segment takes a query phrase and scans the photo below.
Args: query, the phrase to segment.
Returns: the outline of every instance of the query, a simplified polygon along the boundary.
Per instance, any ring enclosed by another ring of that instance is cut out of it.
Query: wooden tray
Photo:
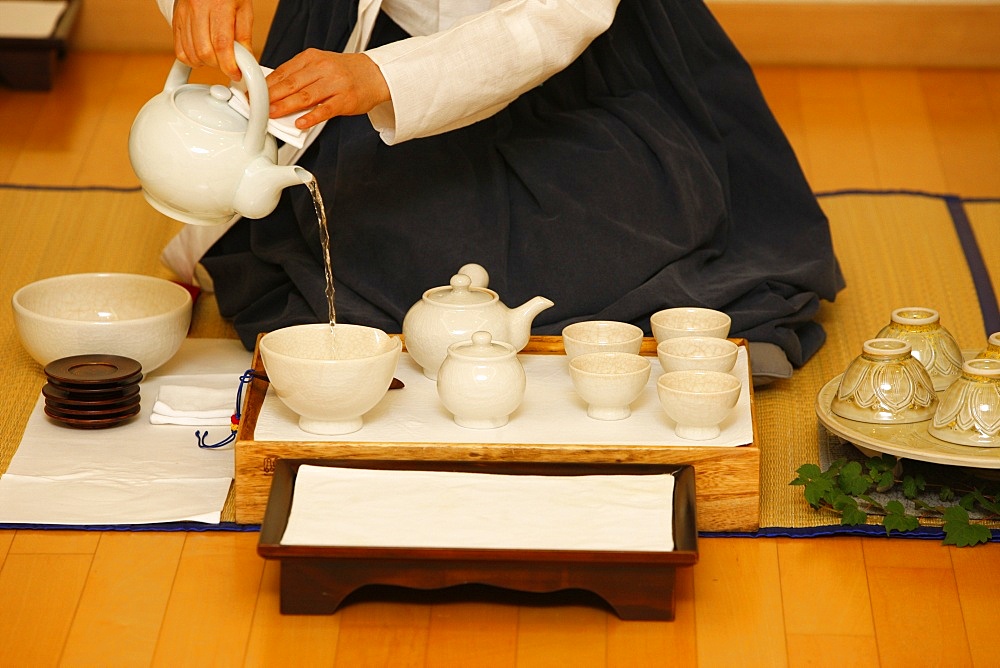
[[[309,442],[255,441],[254,432],[267,388],[266,380],[256,379],[248,387],[235,446],[235,473],[234,494],[236,521],[245,524],[257,524],[262,521],[271,483],[278,461],[282,459],[341,460],[345,459],[503,463],[510,462],[694,465],[697,477],[698,529],[704,531],[756,531],[759,527],[759,507],[760,487],[758,439],[751,384],[748,379],[751,415],[753,422],[753,443],[739,447],[663,444],[651,445],[563,444],[539,443],[378,443],[353,441]],[[564,354],[560,336],[531,337],[522,354]],[[648,338],[643,341],[642,354],[655,356],[655,340]],[[253,360],[253,369],[264,373],[258,347]],[[735,340],[745,347],[745,340]]]
[[[695,476],[691,466],[508,463],[460,462],[447,463],[340,460],[280,460],[276,466],[258,547],[261,557],[280,560],[280,610],[286,614],[332,614],[352,592],[366,585],[388,585],[427,590],[470,584],[486,585],[523,592],[544,593],[575,589],[593,592],[605,600],[623,620],[673,620],[675,605],[674,588],[676,568],[693,566],[698,559],[695,513]],[[280,544],[289,516],[297,471],[301,464],[363,468],[541,475],[630,475],[674,473],[675,477],[673,512],[674,550],[667,552],[483,549],[286,546]]]

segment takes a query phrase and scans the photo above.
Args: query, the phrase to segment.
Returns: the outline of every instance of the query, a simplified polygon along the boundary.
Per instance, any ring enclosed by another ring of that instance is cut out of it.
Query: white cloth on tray
[[[291,510],[281,544],[314,546],[627,551],[673,551],[673,483],[673,474],[627,475],[514,475],[437,471],[380,470],[302,465],[298,468]]]

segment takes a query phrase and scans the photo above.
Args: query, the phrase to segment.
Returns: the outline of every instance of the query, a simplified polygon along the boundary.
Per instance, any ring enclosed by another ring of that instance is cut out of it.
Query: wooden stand
[[[56,67],[59,59],[65,55],[67,48],[67,41],[80,7],[81,0],[71,0],[51,36],[44,38],[0,38],[0,83],[16,89],[35,90],[50,90],[53,84]]]
[[[738,447],[669,444],[647,445],[620,445],[517,443],[500,444],[462,443],[380,443],[341,441],[327,442],[279,442],[254,440],[254,432],[267,387],[266,380],[256,379],[251,384],[247,393],[235,446],[235,510],[237,523],[257,524],[262,521],[272,478],[281,459],[339,460],[473,462],[495,465],[511,462],[683,465],[693,465],[697,473],[698,531],[756,531],[759,527],[760,480],[756,422],[754,417],[753,443]],[[560,337],[532,337],[522,354],[564,354]],[[648,338],[643,342],[642,354],[655,356],[655,340]],[[264,372],[258,349],[254,356],[253,369]],[[752,384],[751,391],[751,414],[753,410]]]
[[[266,558],[277,559],[281,562],[280,608],[284,614],[333,614],[353,591],[367,585],[390,585],[426,590],[469,584],[482,584],[523,592],[546,593],[572,589],[588,590],[605,600],[622,620],[673,620],[675,607],[674,586],[676,568],[695,565],[698,558],[695,519],[695,482],[692,467],[625,465],[528,464],[496,465],[418,462],[310,461],[278,461],[257,552]],[[630,475],[674,473],[676,478],[673,505],[674,550],[670,552],[629,552],[460,549],[377,548],[286,546],[279,544],[288,520],[297,469],[303,463],[326,466],[391,469],[456,471],[538,475],[578,475],[597,474]]]

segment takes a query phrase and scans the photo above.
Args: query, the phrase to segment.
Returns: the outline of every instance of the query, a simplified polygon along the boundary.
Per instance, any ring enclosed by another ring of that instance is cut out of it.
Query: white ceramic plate
[[[1000,469],[1000,447],[984,447],[964,446],[948,443],[933,436],[927,431],[928,421],[908,424],[875,424],[849,420],[836,415],[831,411],[831,405],[841,379],[839,375],[824,385],[817,397],[816,410],[820,423],[831,432],[864,450],[893,455],[897,457],[940,464],[991,469]]]

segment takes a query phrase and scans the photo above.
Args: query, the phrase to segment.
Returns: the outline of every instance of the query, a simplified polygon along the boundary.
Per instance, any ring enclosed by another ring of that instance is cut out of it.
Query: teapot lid
[[[174,106],[186,117],[208,128],[234,132],[246,132],[247,120],[229,105],[229,100],[233,93],[227,86],[217,84],[209,87],[202,85],[183,85],[176,90],[173,95]]]
[[[496,293],[486,288],[472,287],[472,279],[467,275],[459,273],[452,276],[449,286],[431,289],[424,295],[427,299],[437,304],[455,306],[474,306],[488,304],[498,300]]]
[[[463,357],[479,359],[507,357],[515,353],[512,345],[500,341],[494,342],[489,331],[478,331],[472,334],[471,341],[456,342],[449,347],[449,353]]]

